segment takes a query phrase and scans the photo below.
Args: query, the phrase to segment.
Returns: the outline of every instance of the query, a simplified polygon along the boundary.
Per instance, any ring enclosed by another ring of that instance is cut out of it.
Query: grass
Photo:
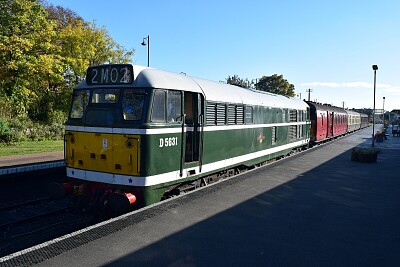
[[[44,152],[62,151],[64,148],[63,140],[47,140],[45,141],[24,141],[17,144],[8,146],[0,145],[0,156],[5,156],[25,154],[30,154]]]

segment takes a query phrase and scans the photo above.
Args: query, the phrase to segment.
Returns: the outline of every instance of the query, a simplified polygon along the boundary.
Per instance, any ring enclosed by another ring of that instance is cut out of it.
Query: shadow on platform
[[[400,150],[387,149],[380,155],[377,163],[365,164],[350,161],[350,150],[292,180],[196,224],[104,266],[400,266],[400,179],[397,165],[400,161]],[[247,178],[239,183],[246,182]]]

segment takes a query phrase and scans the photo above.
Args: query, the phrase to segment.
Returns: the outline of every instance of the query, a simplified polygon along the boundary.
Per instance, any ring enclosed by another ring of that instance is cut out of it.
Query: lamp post
[[[374,70],[374,94],[373,111],[373,122],[372,139],[372,147],[374,147],[375,131],[375,102],[376,86],[376,70],[378,70],[378,66],[376,65],[372,65],[372,69]]]
[[[150,54],[150,39],[149,34],[148,36],[143,38],[143,40],[141,44],[142,46],[146,46],[147,44],[147,65],[149,68]],[[146,39],[147,43],[145,41]]]
[[[385,97],[383,97],[383,123],[385,126],[385,120],[384,116],[385,112],[384,105],[385,107]]]
[[[310,88],[305,91],[308,92],[308,101],[310,101],[310,93],[313,92],[313,89]]]

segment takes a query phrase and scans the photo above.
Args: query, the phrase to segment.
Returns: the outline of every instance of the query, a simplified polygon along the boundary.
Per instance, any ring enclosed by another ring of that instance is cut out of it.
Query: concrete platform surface
[[[30,154],[17,155],[7,156],[0,156],[0,167],[11,167],[20,165],[24,165],[38,163],[51,161],[62,160],[64,159],[64,151],[56,151],[54,152],[46,152]]]

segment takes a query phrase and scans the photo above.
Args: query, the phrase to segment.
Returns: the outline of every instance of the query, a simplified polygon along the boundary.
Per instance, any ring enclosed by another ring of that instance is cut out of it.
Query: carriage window
[[[181,106],[182,102],[181,97],[181,92],[177,91],[168,91],[168,103],[167,118],[169,123],[180,122],[181,120]]]
[[[95,89],[92,96],[91,103],[98,104],[102,104],[117,103],[118,101],[120,90],[118,89]]]
[[[324,114],[321,113],[321,124],[323,127],[324,123]]]
[[[157,91],[154,91],[153,102],[151,118],[152,123],[153,122],[165,122],[165,91],[160,90],[156,90]]]
[[[70,117],[75,119],[82,118],[85,110],[88,104],[90,95],[90,91],[88,90],[82,90],[75,92],[73,95]]]
[[[123,116],[125,120],[141,120],[143,111],[144,98],[145,94],[141,94],[136,90],[125,90],[123,95],[122,104],[123,112]]]

